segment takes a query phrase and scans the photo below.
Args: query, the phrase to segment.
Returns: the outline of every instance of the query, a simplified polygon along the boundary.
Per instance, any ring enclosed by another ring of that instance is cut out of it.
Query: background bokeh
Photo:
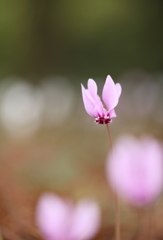
[[[109,148],[106,127],[94,124],[92,118],[85,113],[80,90],[80,83],[86,84],[88,78],[95,79],[99,87],[100,94],[107,75],[111,75],[115,82],[120,82],[123,90],[119,104],[116,109],[117,118],[110,124],[113,140],[123,133],[132,133],[137,136],[144,134],[153,135],[161,141],[163,137],[163,33],[162,29],[163,19],[163,0],[143,0],[139,1],[125,0],[37,0],[0,0],[0,7],[0,150],[0,228],[4,239],[39,239],[40,234],[36,227],[35,218],[35,206],[41,193],[45,191],[53,191],[64,197],[69,196],[76,200],[88,196],[94,197],[100,204],[103,214],[102,228],[99,239],[103,239],[113,235],[114,211],[114,205],[105,174],[105,163]],[[122,203],[122,226],[124,238],[132,235],[135,228],[137,217],[135,211]],[[163,235],[163,215],[161,201],[155,208],[156,214],[155,220],[158,233]]]

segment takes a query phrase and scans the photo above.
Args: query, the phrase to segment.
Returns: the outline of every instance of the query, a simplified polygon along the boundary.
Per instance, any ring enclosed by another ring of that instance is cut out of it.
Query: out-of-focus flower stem
[[[156,233],[154,217],[154,210],[153,206],[146,209],[141,208],[137,208],[138,221],[137,222],[137,228],[134,235],[132,239],[135,239],[140,237],[142,238],[151,240],[156,239]]]
[[[156,231],[155,226],[156,222],[154,221],[155,215],[155,213],[154,206],[153,206],[149,208],[148,211],[148,217],[149,221],[147,230],[147,232],[149,228],[149,239],[153,240],[151,239],[156,239]]]
[[[117,194],[115,193],[114,197],[115,201],[114,199],[115,203],[115,240],[120,240],[120,209],[119,200]],[[113,145],[110,131],[109,124],[106,124],[107,131],[109,139],[110,145],[110,150],[113,151]]]

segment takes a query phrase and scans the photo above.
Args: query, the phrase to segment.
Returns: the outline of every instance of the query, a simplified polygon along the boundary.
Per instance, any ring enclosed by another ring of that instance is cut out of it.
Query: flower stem
[[[115,192],[114,196],[115,206],[115,240],[120,240],[120,209],[119,200],[117,195]],[[110,131],[109,124],[106,124],[107,131],[109,139],[110,144],[110,148],[112,152],[113,150],[113,145]]]
[[[106,124],[107,131],[109,139],[110,145],[111,152],[113,149],[113,145],[110,131],[109,124]]]
[[[150,207],[148,211],[149,217],[148,216],[149,220],[149,239],[155,239],[156,237],[155,220],[154,219],[155,217],[154,208],[152,205],[151,209]]]

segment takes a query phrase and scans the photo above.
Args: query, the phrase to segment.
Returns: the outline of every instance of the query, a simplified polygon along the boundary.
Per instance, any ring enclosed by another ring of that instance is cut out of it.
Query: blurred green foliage
[[[68,76],[75,79],[82,77],[104,77],[108,74],[116,76],[131,69],[143,69],[151,72],[162,71],[163,66],[162,62],[163,58],[163,33],[162,29],[163,15],[163,1],[159,0],[140,0],[136,1],[132,0],[40,0],[0,0],[0,78],[13,74],[27,77],[34,80],[47,75],[58,74]]]

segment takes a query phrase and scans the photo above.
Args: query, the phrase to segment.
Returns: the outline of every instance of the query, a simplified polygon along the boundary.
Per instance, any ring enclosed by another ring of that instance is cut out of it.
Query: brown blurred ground
[[[93,133],[88,135],[88,131],[80,128],[57,129],[52,133],[39,133],[35,138],[22,141],[13,141],[5,139],[1,141],[0,160],[0,222],[2,239],[16,240],[23,239],[29,240],[42,238],[36,226],[35,217],[35,207],[40,194],[45,191],[53,191],[63,196],[67,196],[72,197],[75,201],[83,197],[90,196],[95,198],[99,203],[102,209],[102,225],[100,233],[96,238],[97,240],[114,239],[114,203],[106,180],[104,167],[105,165],[105,160],[108,150],[107,137],[104,126],[98,131],[91,130]],[[145,227],[138,230],[138,219],[137,210],[128,207],[123,203],[121,204],[122,232],[122,239],[150,239],[150,228],[148,224],[148,215],[147,211],[141,213],[144,220]],[[163,239],[163,212],[161,200],[155,205],[153,224],[153,229],[154,235],[151,239]],[[68,172],[62,166],[69,166],[69,174]],[[56,177],[56,171],[60,174]],[[97,136],[96,141],[92,139]],[[76,170],[73,169],[75,166]]]

